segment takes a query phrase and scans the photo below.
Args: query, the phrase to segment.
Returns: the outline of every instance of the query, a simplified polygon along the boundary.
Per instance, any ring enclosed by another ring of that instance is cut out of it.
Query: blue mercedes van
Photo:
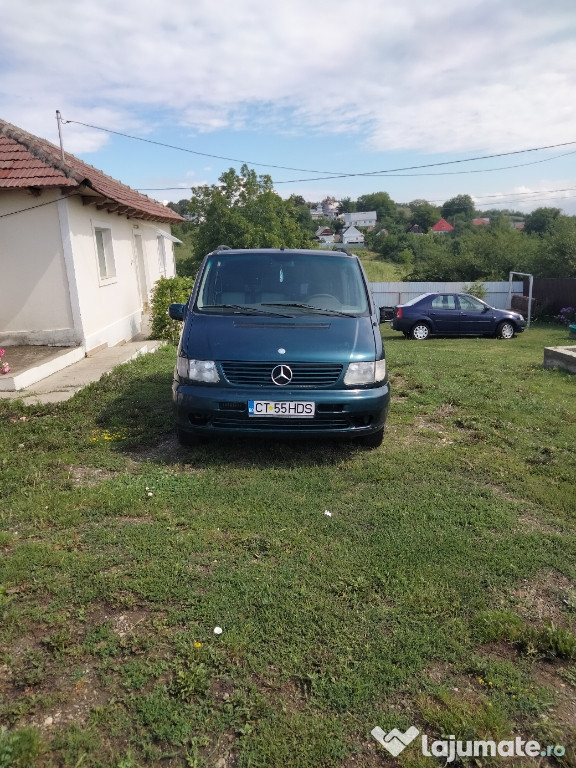
[[[337,436],[359,438],[364,444],[374,448],[382,443],[390,393],[378,315],[359,258],[345,251],[262,249],[239,250],[221,246],[205,257],[187,304],[170,304],[169,317],[183,321],[173,385],[178,438],[183,445],[192,445],[208,435],[264,435],[272,437]]]

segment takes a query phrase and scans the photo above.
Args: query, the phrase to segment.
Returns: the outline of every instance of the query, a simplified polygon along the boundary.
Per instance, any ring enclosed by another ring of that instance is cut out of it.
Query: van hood
[[[203,360],[321,362],[369,361],[382,357],[382,344],[378,326],[374,326],[371,317],[337,317],[324,315],[285,318],[268,316],[228,315],[193,315],[188,317],[179,353],[189,358]]]

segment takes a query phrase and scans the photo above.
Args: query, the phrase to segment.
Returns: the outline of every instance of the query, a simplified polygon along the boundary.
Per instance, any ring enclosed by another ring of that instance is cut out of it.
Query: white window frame
[[[107,223],[92,221],[93,226],[96,260],[96,265],[99,282],[101,286],[117,282],[117,277],[116,264],[113,245],[112,231],[110,227]]]
[[[161,276],[166,277],[167,271],[167,260],[165,239],[163,234],[161,235],[157,235],[158,261],[159,272]]]

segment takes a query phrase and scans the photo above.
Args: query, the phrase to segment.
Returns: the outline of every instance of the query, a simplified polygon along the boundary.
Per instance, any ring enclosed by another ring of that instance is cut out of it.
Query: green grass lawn
[[[440,765],[443,760],[423,756],[415,743],[394,759],[370,736],[370,730],[416,727],[431,739],[533,739],[567,749],[564,758],[469,760],[465,765],[575,765],[576,632],[576,377],[542,368],[543,347],[568,343],[565,328],[538,325],[511,341],[487,339],[437,339],[416,343],[382,325],[394,396],[383,446],[372,452],[350,443],[221,440],[187,452],[177,446],[172,427],[170,388],[175,351],[172,346],[123,366],[63,404],[28,407],[0,399],[0,767],[133,768],[148,766],[291,768]]]
[[[383,260],[374,252],[358,250],[358,255],[361,260],[369,282],[400,282],[406,279],[406,270],[399,264]]]

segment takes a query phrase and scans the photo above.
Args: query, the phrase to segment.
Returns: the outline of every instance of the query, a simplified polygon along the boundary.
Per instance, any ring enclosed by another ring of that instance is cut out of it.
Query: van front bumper
[[[390,401],[390,389],[388,381],[377,387],[350,389],[333,389],[327,390],[265,388],[243,391],[230,387],[193,385],[174,381],[173,396],[178,431],[194,436],[228,434],[256,436],[264,434],[274,437],[292,437],[341,435],[354,437],[373,434],[384,428]],[[251,400],[278,402],[315,402],[315,413],[313,417],[249,416],[247,403]]]

